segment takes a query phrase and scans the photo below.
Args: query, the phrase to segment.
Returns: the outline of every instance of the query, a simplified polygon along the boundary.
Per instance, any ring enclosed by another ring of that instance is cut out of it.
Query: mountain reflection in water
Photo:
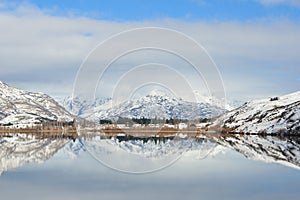
[[[300,169],[300,138],[296,137],[278,137],[268,136],[264,137],[255,135],[227,135],[203,136],[200,138],[183,138],[173,137],[157,138],[153,137],[145,138],[141,138],[120,136],[115,138],[103,138],[103,136],[89,137],[79,138],[72,140],[65,138],[48,138],[38,139],[33,136],[22,134],[17,134],[7,137],[0,137],[0,175],[4,172],[21,166],[27,163],[42,163],[49,159],[62,149],[67,153],[69,158],[75,158],[83,151],[87,151],[97,158],[101,160],[103,164],[112,168],[120,167],[120,162],[122,162],[121,171],[139,170],[144,171],[149,171],[169,164],[178,159],[182,154],[195,151],[198,159],[204,159],[208,156],[217,154],[225,148],[230,148],[242,154],[246,157],[252,160],[257,160],[269,163],[277,163],[298,169]],[[145,162],[147,167],[141,170],[141,166],[130,163],[132,160],[125,162],[127,156],[131,156],[134,162],[141,164]]]

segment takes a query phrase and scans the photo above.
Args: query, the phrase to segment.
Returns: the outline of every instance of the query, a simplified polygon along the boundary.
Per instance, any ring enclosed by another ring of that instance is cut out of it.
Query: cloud
[[[24,89],[31,89],[53,94],[59,92],[68,94],[75,78],[76,73],[80,65],[92,49],[100,42],[114,34],[131,28],[149,26],[155,26],[171,28],[186,33],[204,46],[211,55],[221,71],[229,98],[237,98],[261,96],[266,96],[291,92],[300,88],[298,77],[300,73],[300,58],[298,54],[300,50],[300,27],[298,23],[289,21],[258,21],[245,23],[233,22],[216,22],[212,23],[200,22],[190,22],[168,19],[134,22],[113,22],[80,17],[51,16],[48,12],[32,6],[22,5],[22,7],[18,6],[13,10],[0,12],[0,64],[1,68],[0,79]],[[133,60],[143,60],[142,56]],[[176,44],[187,48],[182,44]]]
[[[277,5],[284,4],[297,7],[300,8],[300,1],[298,0],[256,0],[259,2],[264,5]]]

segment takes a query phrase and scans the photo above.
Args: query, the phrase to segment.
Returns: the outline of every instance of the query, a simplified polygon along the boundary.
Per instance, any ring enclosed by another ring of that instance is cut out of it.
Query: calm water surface
[[[197,141],[189,139],[157,141],[144,141],[132,140],[128,141],[96,138],[88,139],[79,139],[75,141],[64,139],[36,139],[23,135],[16,137],[0,137],[0,173],[0,199],[60,199],[64,200],[73,199],[173,199],[300,199],[300,193],[300,141],[296,138],[282,138],[250,136],[242,136],[222,137],[211,139],[203,138]],[[150,173],[133,174],[121,172],[110,168],[114,168],[124,171],[141,172],[159,168],[161,166],[168,166],[160,170]]]

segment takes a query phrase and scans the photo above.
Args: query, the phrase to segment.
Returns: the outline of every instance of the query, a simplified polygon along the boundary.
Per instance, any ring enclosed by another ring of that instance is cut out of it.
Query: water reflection
[[[276,163],[295,168],[300,169],[300,139],[297,137],[286,137],[282,138],[269,136],[265,137],[244,135],[225,135],[203,136],[200,138],[179,138],[175,137],[163,138],[137,138],[129,137],[103,138],[102,136],[79,138],[75,140],[64,138],[45,138],[39,139],[33,136],[19,134],[0,138],[0,175],[4,172],[21,166],[27,163],[41,163],[51,158],[57,152],[61,149],[70,158],[77,158],[83,152],[88,152],[97,160],[109,167],[123,172],[140,173],[154,171],[168,166],[177,160],[181,155],[186,153],[193,156],[197,159],[204,159],[208,156],[216,155],[224,150],[224,147],[232,149],[242,154],[246,157],[253,160],[257,160],[269,163]]]
[[[50,138],[46,138],[38,139],[31,135],[25,134],[14,134],[4,137],[0,137],[0,176],[4,172],[21,166],[27,163],[41,163],[51,158],[57,151],[65,146],[69,141],[68,139],[60,138],[56,139]]]
[[[198,138],[189,138],[167,137],[162,137],[158,138],[152,137],[147,138],[123,137],[124,136],[107,139],[102,139],[100,136],[84,141],[84,146],[95,159],[109,168],[122,172],[129,173],[148,173],[157,171],[165,168],[171,165],[179,159],[185,152],[194,151],[198,151],[198,157],[205,157],[214,150],[217,145],[218,144],[206,137]]]
[[[254,160],[258,160],[269,163],[277,163],[296,168],[300,169],[300,137],[276,137],[268,136],[262,137],[264,136],[250,135],[232,135],[228,136],[224,135],[219,135],[221,136],[215,139],[221,145],[231,148],[247,157],[248,158]]]

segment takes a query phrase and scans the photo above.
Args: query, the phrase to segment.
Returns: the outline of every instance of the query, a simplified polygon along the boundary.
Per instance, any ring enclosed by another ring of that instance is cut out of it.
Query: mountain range
[[[109,98],[97,98],[93,101],[82,100],[78,97],[65,99],[63,103],[64,107],[70,112],[81,117],[92,121],[99,122],[100,119],[116,119],[120,117],[127,118],[143,118],[171,119],[169,118],[184,119],[211,118],[218,116],[227,111],[226,107],[221,105],[221,103],[217,104],[216,101],[212,103],[208,100],[200,102],[191,102],[161,94],[152,93],[144,96],[119,103],[114,103],[113,99]]]
[[[119,117],[136,118],[153,118],[162,119],[175,118],[182,119],[213,118],[219,116],[212,125],[227,129],[233,132],[256,133],[264,133],[268,134],[275,133],[290,133],[298,134],[300,131],[300,91],[282,96],[258,100],[247,102],[238,108],[229,111],[228,106],[223,106],[217,101],[206,98],[202,98],[202,102],[190,102],[159,93],[153,93],[117,104],[110,98],[100,98],[93,101],[82,101],[79,97],[65,99],[62,106],[46,94],[40,93],[29,92],[12,87],[0,81],[0,125],[4,126],[8,125],[16,127],[23,127],[49,121],[72,121],[76,117],[82,118],[97,122],[101,119],[115,119]]]

